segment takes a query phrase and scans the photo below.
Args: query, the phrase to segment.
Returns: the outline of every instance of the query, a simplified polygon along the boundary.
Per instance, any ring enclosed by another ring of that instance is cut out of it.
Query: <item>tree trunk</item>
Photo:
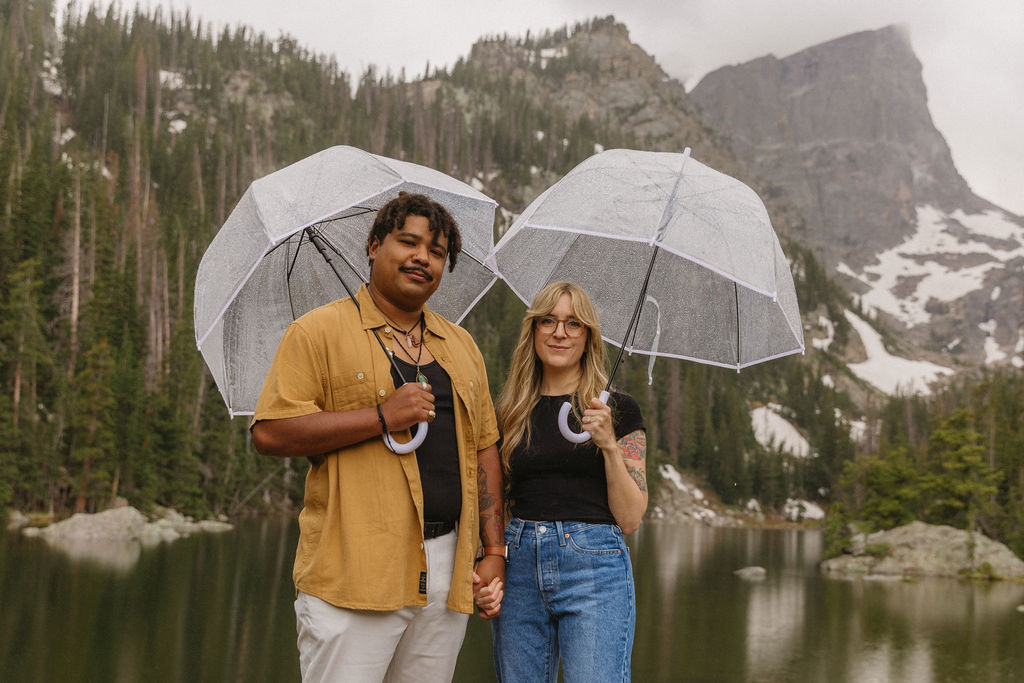
[[[226,200],[227,182],[226,155],[223,143],[219,148],[218,152],[216,178],[216,198],[214,210],[214,216],[217,226],[223,225],[226,217]]]
[[[70,323],[70,356],[68,368],[68,376],[69,380],[73,377],[78,347],[78,324],[80,295],[81,247],[81,170],[76,170],[74,177],[74,211],[72,225],[73,230],[72,241],[72,273]]]
[[[13,384],[13,394],[12,398],[13,408],[13,424],[16,429],[19,424],[19,420],[23,366],[22,355],[24,351],[24,340],[22,331],[19,329],[16,360],[14,369]]]
[[[196,196],[198,204],[198,209],[199,219],[204,222],[206,218],[205,196],[200,152],[198,143],[194,144],[193,162],[196,185]]]

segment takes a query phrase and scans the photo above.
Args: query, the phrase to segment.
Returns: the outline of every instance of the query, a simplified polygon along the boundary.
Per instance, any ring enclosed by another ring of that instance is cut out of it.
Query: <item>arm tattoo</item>
[[[477,473],[478,479],[478,508],[481,539],[485,541],[485,545],[496,545],[500,543],[504,529],[503,509],[497,502],[495,497],[488,485],[488,475],[486,469],[478,463]]]
[[[631,468],[627,466],[627,469],[641,492],[647,492],[646,478],[644,473],[640,470]]]
[[[637,485],[640,491],[647,492],[645,469],[646,437],[645,430],[636,430],[622,438],[619,442],[628,473]]]
[[[488,486],[488,476],[484,467],[478,464],[477,472],[478,478],[478,505],[481,515],[481,521],[483,521],[485,512],[488,512],[487,517],[490,517],[490,511],[495,505],[495,499]]]
[[[619,439],[619,444],[622,450],[624,460],[629,461],[641,460],[645,458],[646,450],[646,435],[644,430],[636,430]]]

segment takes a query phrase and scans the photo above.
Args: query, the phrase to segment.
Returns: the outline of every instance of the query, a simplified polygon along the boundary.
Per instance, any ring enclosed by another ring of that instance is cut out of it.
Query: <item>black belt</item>
[[[430,539],[438,537],[454,531],[457,523],[454,521],[434,522],[428,521],[424,523],[424,539]]]

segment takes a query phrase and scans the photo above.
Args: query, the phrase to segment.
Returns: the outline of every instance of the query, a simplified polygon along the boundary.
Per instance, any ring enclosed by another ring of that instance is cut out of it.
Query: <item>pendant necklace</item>
[[[400,341],[396,340],[399,346],[408,357],[416,366],[416,381],[424,384],[428,383],[427,379],[420,370],[420,360],[422,357],[422,340],[425,333],[425,315],[421,312],[419,319],[408,331],[402,329],[393,322],[383,311],[374,298],[371,291],[370,296],[381,315],[394,331],[403,334],[409,347],[418,348],[417,358],[413,359],[410,351],[405,348]],[[420,338],[416,339],[411,335],[418,324],[420,327]],[[394,355],[393,350],[390,354]]]
[[[416,325],[406,331],[399,328],[385,316],[385,318],[391,325],[394,330],[405,335],[407,343],[411,347],[417,348],[417,355],[414,360],[410,352],[400,341],[398,345],[409,359],[416,366],[416,381],[422,383],[428,383],[427,379],[420,370],[420,364],[423,349],[422,338],[425,332],[425,323],[423,314],[422,313],[417,323],[420,327],[420,339],[415,339],[411,334],[415,329]]]

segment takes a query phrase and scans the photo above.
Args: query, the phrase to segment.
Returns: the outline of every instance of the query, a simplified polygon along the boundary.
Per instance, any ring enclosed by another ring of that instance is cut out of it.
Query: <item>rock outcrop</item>
[[[907,525],[871,534],[858,534],[853,539],[853,553],[822,561],[821,570],[829,574],[903,577],[912,576],[955,577],[969,575],[980,575],[995,578],[1024,578],[1024,562],[1004,545],[979,533],[970,534],[966,531],[947,526],[914,522]]]
[[[127,570],[134,566],[141,554],[141,548],[175,540],[199,532],[221,532],[233,529],[231,524],[217,520],[195,521],[172,510],[161,510],[159,518],[151,522],[141,511],[126,505],[94,514],[76,514],[65,520],[43,527],[25,527],[22,531],[23,535],[41,538],[54,548],[78,560],[84,560],[110,569]]]

